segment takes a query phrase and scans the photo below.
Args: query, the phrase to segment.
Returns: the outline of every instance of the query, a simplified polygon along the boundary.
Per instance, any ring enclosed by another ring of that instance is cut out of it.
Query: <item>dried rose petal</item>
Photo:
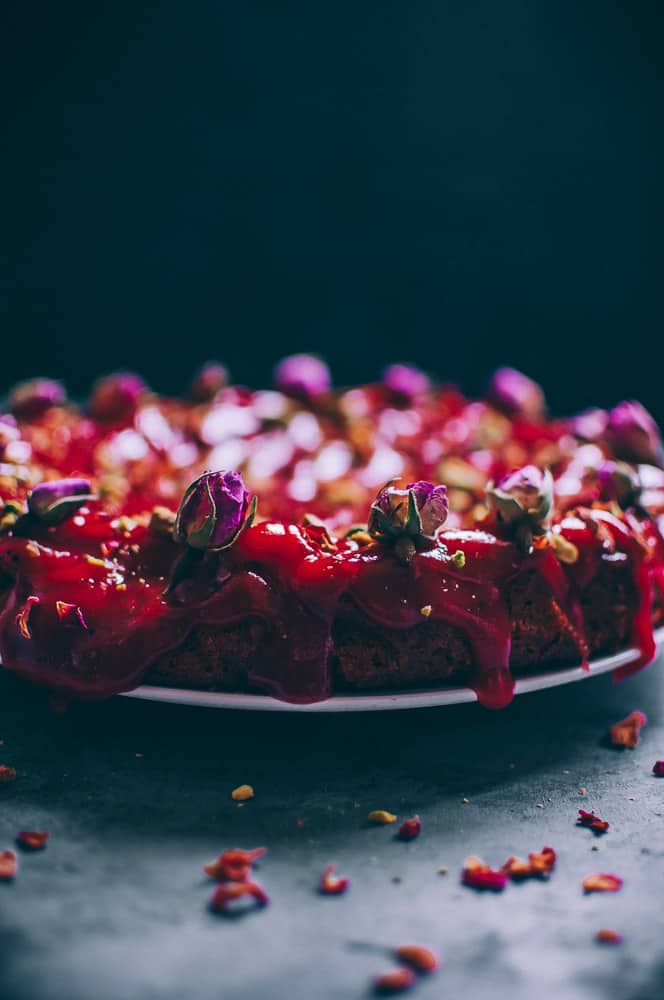
[[[462,873],[462,883],[470,887],[481,890],[502,891],[506,886],[508,879],[507,874],[500,870],[495,870],[484,863],[479,858],[472,856],[466,860]]]
[[[600,928],[595,935],[596,941],[601,943],[614,944],[614,945],[622,943],[623,939],[622,935],[613,929],[605,928]]]
[[[217,886],[209,902],[209,907],[212,912],[219,913],[224,911],[228,905],[244,896],[252,896],[259,906],[266,906],[269,902],[269,897],[258,883],[251,881],[226,882]]]
[[[577,825],[592,829],[596,833],[600,834],[606,832],[610,826],[609,822],[602,820],[592,812],[579,809],[578,814]]]
[[[655,776],[660,777],[664,777],[664,760],[659,760],[654,763],[652,771]]]
[[[633,749],[638,745],[640,737],[640,731],[648,722],[647,717],[644,713],[638,710],[634,710],[624,719],[611,726],[609,732],[611,743],[616,746],[625,746]]]
[[[48,831],[25,831],[19,831],[16,837],[16,841],[19,846],[27,850],[40,850],[45,848],[50,836]]]
[[[87,631],[88,627],[81,608],[77,605],[61,601],[56,601],[56,612],[60,621],[66,626],[71,627],[79,627]]]
[[[257,859],[265,855],[267,848],[260,847],[252,850],[234,849],[226,849],[218,856],[216,860],[203,867],[203,871],[212,878],[218,881],[243,882],[249,880],[253,864]]]
[[[328,895],[335,895],[344,893],[348,888],[351,880],[347,877],[339,877],[334,874],[335,867],[334,864],[328,864],[325,869],[321,878],[320,885],[320,893]]]
[[[623,884],[623,880],[617,875],[605,873],[594,873],[585,877],[582,884],[585,893],[598,892],[614,892],[620,890]]]
[[[398,816],[385,810],[373,810],[368,815],[368,820],[370,823],[382,825],[394,823]]]
[[[244,784],[237,787],[231,792],[231,796],[234,801],[244,802],[254,797],[254,791],[253,787],[247,784]]]
[[[541,852],[530,852],[527,861],[513,856],[507,859],[499,871],[514,880],[518,880],[533,877],[548,878],[553,870],[556,860],[556,854],[553,848],[545,846]]]
[[[13,850],[7,849],[0,852],[0,880],[9,881],[14,879],[18,870],[18,861],[16,853]]]
[[[29,640],[31,639],[31,634],[29,626],[29,620],[32,607],[40,603],[40,598],[34,595],[30,595],[26,600],[25,604],[15,617],[16,624],[23,638]]]
[[[394,953],[396,958],[419,973],[431,973],[437,970],[440,966],[440,958],[434,951],[426,947],[418,945],[403,945],[395,948]]]
[[[402,992],[410,988],[414,985],[416,978],[415,972],[410,968],[404,966],[382,974],[376,977],[374,981],[374,988],[377,993],[383,995],[387,995]]]
[[[400,826],[398,832],[398,837],[400,840],[407,841],[414,839],[419,836],[422,827],[420,817],[416,815],[413,817],[403,822]]]
[[[17,774],[15,768],[5,765],[0,765],[0,784],[8,783],[12,782],[16,780]]]

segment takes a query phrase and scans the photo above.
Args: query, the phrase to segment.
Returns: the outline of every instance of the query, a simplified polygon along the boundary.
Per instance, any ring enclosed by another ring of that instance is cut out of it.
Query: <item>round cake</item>
[[[413,366],[391,365],[378,383],[335,390],[323,360],[298,354],[279,363],[270,391],[229,384],[223,365],[209,363],[195,378],[186,399],[159,397],[134,373],[118,373],[99,380],[84,407],[68,402],[61,383],[39,378],[14,387],[0,421],[0,561],[1,571],[0,655],[4,669],[66,697],[103,698],[145,683],[263,694],[293,702],[315,702],[340,693],[468,684],[487,708],[507,705],[519,674],[587,663],[591,657],[636,646],[640,657],[619,675],[646,665],[655,655],[653,628],[661,622],[664,587],[664,477],[660,436],[654,420],[638,402],[622,402],[609,412],[595,409],[568,419],[549,419],[540,386],[512,368],[495,372],[483,400],[470,401],[455,386],[436,384]]]

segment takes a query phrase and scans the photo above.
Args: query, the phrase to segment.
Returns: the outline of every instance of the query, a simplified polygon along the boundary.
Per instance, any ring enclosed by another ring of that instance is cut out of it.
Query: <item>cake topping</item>
[[[104,422],[116,422],[132,417],[136,410],[139,400],[145,393],[147,388],[143,379],[137,374],[130,372],[117,372],[104,377],[98,380],[93,387],[89,405],[91,415],[97,420]]]
[[[32,490],[28,497],[28,508],[29,514],[42,523],[49,525],[57,525],[68,519],[79,509],[94,498],[90,481],[82,478],[68,478],[41,483]]]
[[[518,416],[533,420],[541,420],[545,414],[545,400],[543,392],[539,385],[523,373],[511,367],[501,367],[494,373],[488,387],[487,398],[495,407],[508,416],[513,417]]]
[[[327,392],[331,385],[331,376],[327,365],[320,358],[306,354],[296,354],[283,359],[276,368],[274,377],[276,388],[285,394],[300,399],[311,400]]]
[[[405,364],[394,364],[387,367],[383,373],[382,380],[385,387],[392,393],[404,401],[409,402],[428,391],[431,386],[430,378],[422,371],[412,366]]]
[[[498,522],[508,527],[516,543],[523,551],[528,552],[532,549],[534,538],[546,535],[550,527],[553,501],[553,479],[549,470],[542,471],[534,465],[528,465],[507,475],[500,480],[497,486],[489,485],[487,489],[487,500],[490,508],[496,515]]]
[[[658,426],[649,412],[638,401],[623,401],[610,411],[606,431],[606,437],[616,457],[626,461],[647,463],[660,466],[664,465],[661,436]]]
[[[223,550],[233,545],[243,531],[251,525],[256,511],[256,497],[249,504],[249,494],[239,473],[232,471],[207,472],[196,479],[187,489],[180,503],[174,526],[174,539],[196,550]]]
[[[203,365],[192,381],[190,388],[190,396],[195,402],[202,403],[211,401],[228,383],[228,371],[220,362],[210,361]]]
[[[416,551],[432,547],[438,528],[444,524],[448,513],[447,490],[444,485],[436,485],[427,481],[420,481],[406,485],[406,489],[399,489],[389,484],[379,491],[371,507],[368,525],[369,535],[384,544],[392,544],[397,557],[406,563],[411,561]]]
[[[600,491],[600,501],[605,502],[615,501],[624,510],[638,505],[642,487],[639,476],[637,471],[626,463],[606,460],[599,468],[597,473]]]
[[[23,419],[33,419],[41,416],[52,407],[62,405],[66,400],[66,394],[64,388],[60,382],[43,378],[39,378],[18,383],[9,393],[9,402],[11,410],[14,416]]]

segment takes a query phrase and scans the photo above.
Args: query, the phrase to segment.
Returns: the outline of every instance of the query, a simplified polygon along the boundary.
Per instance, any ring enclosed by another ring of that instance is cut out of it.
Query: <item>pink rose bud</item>
[[[131,419],[135,412],[140,399],[147,389],[145,382],[139,375],[131,372],[117,372],[104,377],[98,380],[93,387],[89,405],[90,413],[94,419],[104,422],[113,422]]]
[[[515,369],[508,367],[502,367],[497,370],[490,381],[487,393],[487,399],[494,407],[510,417],[523,417],[527,419],[538,420],[544,417],[546,408],[544,395],[540,386],[526,375]]]
[[[213,400],[217,393],[228,384],[228,370],[218,362],[211,361],[203,365],[192,381],[190,388],[190,396],[194,401],[202,403]]]
[[[19,383],[12,389],[9,395],[10,408],[14,416],[21,419],[30,420],[40,416],[53,407],[63,405],[66,400],[66,394],[63,386],[60,382],[43,378],[37,378]]]
[[[490,484],[487,488],[487,502],[490,510],[495,514],[498,521],[509,527],[517,544],[527,552],[531,550],[533,537],[545,535],[550,528],[553,503],[553,479],[549,470],[542,471],[534,465],[529,465],[510,473],[501,479],[497,486]]]
[[[393,394],[403,400],[409,402],[428,391],[431,386],[430,378],[422,371],[412,366],[404,364],[394,364],[386,368],[382,377],[383,384]]]
[[[27,504],[29,513],[38,520],[49,525],[56,525],[68,519],[81,507],[95,498],[91,491],[91,484],[88,480],[80,478],[71,478],[44,482],[35,487],[28,496]]]
[[[300,399],[309,400],[326,393],[331,385],[331,378],[329,369],[325,362],[315,356],[306,354],[296,354],[282,360],[276,367],[274,379],[276,388],[283,393]]]
[[[252,523],[256,507],[256,498],[250,505],[248,492],[239,473],[232,471],[217,471],[204,473],[189,486],[182,499],[176,516],[173,534],[175,540],[197,550],[220,550],[230,547],[244,530]]]
[[[661,435],[657,424],[649,412],[638,401],[623,401],[610,411],[606,432],[606,438],[616,458],[630,462],[651,464],[661,466],[663,462]]]

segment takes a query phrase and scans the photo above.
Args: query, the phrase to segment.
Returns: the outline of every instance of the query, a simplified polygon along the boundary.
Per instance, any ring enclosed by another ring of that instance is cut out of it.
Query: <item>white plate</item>
[[[307,704],[294,704],[263,695],[240,694],[144,685],[125,693],[125,696],[146,700],[216,708],[268,711],[297,712],[339,712],[421,708],[477,701],[477,694],[468,687],[455,687],[372,694],[336,695],[324,701]],[[589,670],[578,667],[546,672],[516,679],[515,695],[524,694],[593,677],[634,661],[638,656],[637,650],[629,649],[616,654],[596,659],[590,663]],[[664,626],[654,633],[659,650],[664,644]]]

